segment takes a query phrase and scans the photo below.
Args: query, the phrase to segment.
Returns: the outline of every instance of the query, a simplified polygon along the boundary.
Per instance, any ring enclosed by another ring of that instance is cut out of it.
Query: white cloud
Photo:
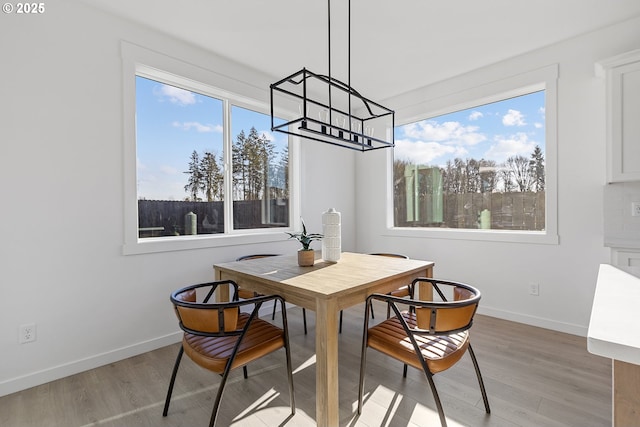
[[[479,111],[474,111],[469,115],[468,119],[473,121],[483,117],[483,113]]]
[[[445,122],[441,124],[434,121],[427,120],[410,124],[403,127],[404,132],[407,137],[418,140],[427,141],[440,142],[447,145],[468,146],[473,146],[486,140],[486,136],[476,131],[480,128],[476,126],[464,126],[457,122]]]
[[[169,85],[164,84],[160,86],[159,90],[153,90],[157,97],[158,96],[162,98],[168,98],[170,102],[183,106],[195,104],[196,102],[195,94],[189,91]]]
[[[503,115],[502,123],[506,126],[522,126],[526,125],[523,114],[519,111],[511,109],[509,109],[507,114]]]
[[[200,133],[206,133],[211,132],[222,133],[223,129],[221,125],[214,125],[210,124],[204,125],[198,122],[178,122],[176,121],[171,124],[175,127],[180,128],[186,131],[193,129]]]
[[[436,142],[414,141],[412,140],[403,139],[395,141],[394,156],[400,160],[407,160],[419,164],[434,164],[436,159],[443,156],[448,156],[463,157],[468,151],[462,147],[447,145]]]
[[[504,162],[508,157],[519,155],[529,157],[536,145],[536,141],[531,141],[525,133],[518,133],[506,138],[498,137],[493,145],[489,148],[485,154],[485,158],[493,159],[499,163]]]
[[[160,166],[160,170],[163,174],[168,175],[175,175],[179,173],[177,169],[173,167],[165,165],[164,166]]]

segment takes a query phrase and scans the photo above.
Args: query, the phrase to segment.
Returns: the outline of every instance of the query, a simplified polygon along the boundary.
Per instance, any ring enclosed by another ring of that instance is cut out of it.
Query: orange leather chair
[[[479,367],[469,339],[469,333],[477,307],[481,297],[480,291],[473,287],[463,283],[424,278],[412,281],[413,288],[420,282],[430,283],[437,295],[434,301],[409,300],[390,295],[374,294],[368,298],[365,310],[365,323],[362,347],[358,405],[358,413],[362,413],[362,407],[366,366],[366,350],[370,347],[404,363],[413,367],[424,371],[436,403],[442,426],[446,427],[446,419],[434,381],[433,376],[454,366],[466,352],[470,354],[478,380],[486,412],[490,413],[489,404]],[[368,328],[370,303],[374,298],[388,304],[396,315],[372,327]],[[397,305],[406,305],[409,309],[401,312]]]
[[[178,318],[180,327],[184,332],[182,343],[174,366],[164,407],[163,416],[167,416],[173,388],[181,359],[184,353],[198,365],[222,376],[214,404],[210,421],[210,427],[215,425],[218,412],[225,385],[231,370],[241,367],[246,368],[247,364],[282,348],[285,352],[289,387],[291,414],[295,414],[295,405],[292,369],[286,312],[283,299],[278,296],[261,296],[238,301],[238,285],[232,281],[215,281],[186,287],[172,293],[170,298]],[[258,312],[263,303],[272,301],[282,304],[282,328],[258,318]],[[221,285],[229,285],[233,295],[232,302],[209,303],[215,291]],[[253,306],[250,315],[241,311],[243,306]]]

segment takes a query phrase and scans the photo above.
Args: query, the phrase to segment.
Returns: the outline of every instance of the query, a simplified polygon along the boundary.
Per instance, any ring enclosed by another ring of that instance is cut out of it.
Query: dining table
[[[232,280],[243,288],[267,295],[280,295],[287,302],[316,312],[315,339],[316,367],[316,424],[321,427],[337,427],[339,423],[339,362],[338,357],[339,329],[338,320],[340,311],[366,301],[367,297],[374,293],[387,293],[409,284],[415,279],[421,277],[433,277],[434,261],[386,257],[352,252],[342,252],[338,262],[322,261],[320,252],[316,252],[316,258],[313,266],[304,267],[298,266],[296,254],[214,264],[215,280]],[[431,299],[431,286],[427,283],[419,283],[417,299]],[[218,299],[229,300],[228,288],[223,287]]]

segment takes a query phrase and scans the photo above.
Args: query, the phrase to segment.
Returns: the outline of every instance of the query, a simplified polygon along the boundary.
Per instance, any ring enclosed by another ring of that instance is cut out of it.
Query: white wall
[[[385,101],[398,111],[423,102],[435,94],[450,94],[461,88],[472,87],[553,64],[559,64],[558,95],[558,245],[492,242],[396,237],[385,231],[385,199],[379,188],[385,185],[385,177],[372,172],[383,170],[386,160],[382,155],[356,158],[356,183],[359,251],[389,251],[405,253],[411,257],[435,260],[435,277],[465,281],[479,287],[483,293],[480,312],[494,316],[586,336],[599,263],[609,263],[609,250],[603,246],[603,187],[606,181],[605,146],[605,102],[604,81],[594,76],[594,62],[638,47],[640,36],[640,20],[636,19],[534,52]],[[536,297],[528,294],[529,282],[539,283],[540,295]]]
[[[273,78],[242,68],[223,59],[77,4],[57,1],[41,16],[3,15],[0,27],[0,142],[0,192],[2,199],[2,239],[0,245],[0,391],[1,395],[176,341],[177,326],[167,296],[178,286],[212,279],[212,263],[230,260],[244,253],[263,251],[294,252],[297,244],[290,242],[138,255],[123,256],[123,112],[120,40],[125,40],[171,55],[206,62],[218,72],[249,81],[266,89]],[[436,260],[436,275],[469,281],[484,291],[483,312],[581,334],[586,330],[598,263],[608,261],[608,252],[603,248],[602,189],[604,182],[604,88],[593,76],[593,61],[639,47],[632,42],[640,40],[640,22],[636,20],[479,71],[479,75],[515,73],[553,63],[560,63],[559,102],[559,242],[558,246],[392,238],[384,235],[384,153],[359,154],[305,141],[302,147],[302,215],[311,228],[318,229],[321,212],[333,206],[343,213],[343,247],[347,250],[404,252],[413,257]],[[37,322],[38,339],[34,343],[18,345],[18,325]],[[540,282],[540,297],[529,297],[524,282]],[[429,93],[428,88],[397,100],[411,103]],[[329,166],[333,174],[324,178]]]
[[[253,83],[268,102],[268,85],[275,79],[244,68],[218,57],[73,2],[58,1],[47,5],[46,13],[40,16],[3,15],[0,19],[0,143],[0,192],[2,200],[2,237],[0,245],[0,396],[9,393],[177,341],[178,327],[168,299],[171,291],[185,285],[213,279],[212,265],[247,253],[264,252],[295,253],[298,243],[286,240],[285,234],[275,243],[123,256],[123,106],[120,43],[121,39],[185,60],[207,64],[217,72]],[[337,152],[312,142],[302,146],[302,215],[311,229],[319,230],[322,212],[332,206],[343,212],[343,244],[346,250],[355,250],[353,153]],[[18,345],[18,325],[37,322],[37,342]],[[333,165],[331,179],[321,177],[328,164]]]

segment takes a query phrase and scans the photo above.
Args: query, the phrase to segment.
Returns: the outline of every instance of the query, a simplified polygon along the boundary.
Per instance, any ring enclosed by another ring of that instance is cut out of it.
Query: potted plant
[[[294,233],[286,232],[290,237],[290,238],[294,238],[301,243],[302,247],[298,252],[298,264],[301,266],[313,266],[315,258],[314,250],[310,248],[311,242],[315,240],[320,240],[323,238],[323,234],[313,233],[308,233],[304,222],[301,218],[302,226],[302,232],[298,232]]]

